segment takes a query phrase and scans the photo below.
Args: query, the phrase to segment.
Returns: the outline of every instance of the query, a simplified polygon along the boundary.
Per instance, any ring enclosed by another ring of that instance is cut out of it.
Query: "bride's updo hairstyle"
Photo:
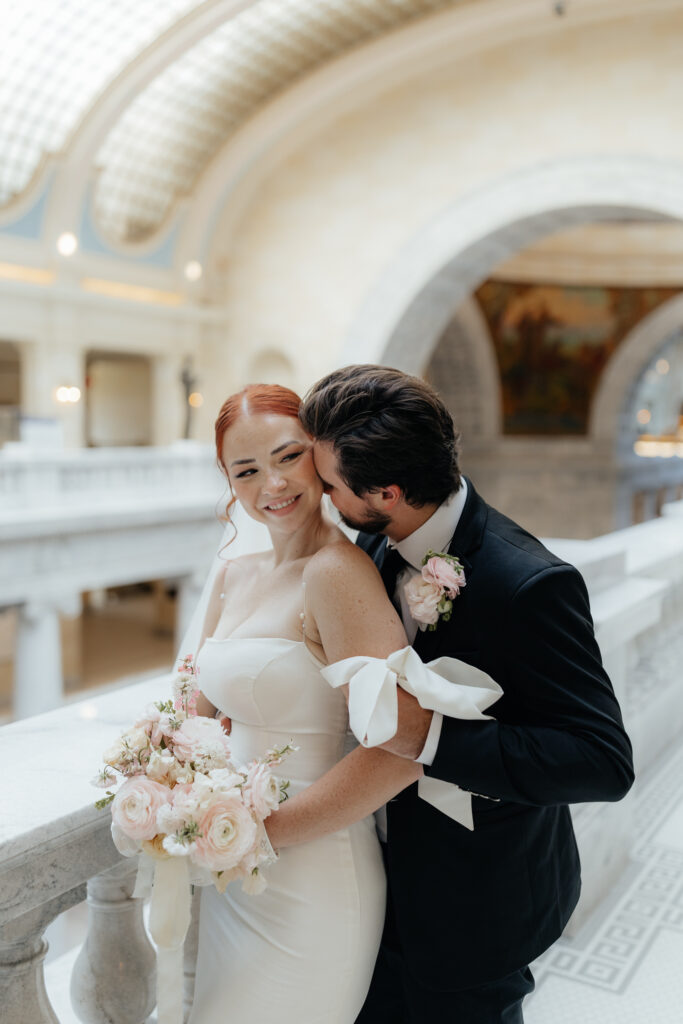
[[[301,403],[300,397],[292,390],[284,386],[273,384],[251,384],[226,399],[221,408],[215,423],[215,441],[218,466],[229,481],[229,474],[221,456],[225,434],[236,421],[245,416],[254,415],[272,415],[289,416],[298,420]],[[223,520],[228,523],[231,518],[230,513],[236,501],[235,497],[231,496],[224,513]]]

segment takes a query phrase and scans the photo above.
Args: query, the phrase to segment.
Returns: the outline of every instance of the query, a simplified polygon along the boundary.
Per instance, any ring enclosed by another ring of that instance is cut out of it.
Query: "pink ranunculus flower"
[[[196,754],[207,749],[218,751],[224,754],[227,760],[230,752],[228,738],[217,720],[201,716],[195,716],[185,720],[179,728],[172,735],[173,752],[179,760],[185,762],[193,760]]]
[[[421,576],[415,576],[406,583],[404,591],[409,604],[411,616],[416,620],[422,629],[429,625],[434,625],[438,622],[439,614],[437,607],[442,597],[442,588],[435,583],[427,581]]]
[[[249,769],[244,792],[245,798],[256,814],[259,819],[264,819],[274,810],[278,808],[280,801],[280,790],[278,781],[266,765],[258,763]]]
[[[436,556],[429,559],[422,569],[422,575],[425,581],[432,583],[442,588],[450,599],[455,598],[458,594],[461,587],[465,586],[466,581],[464,571],[455,567],[445,559]]]
[[[171,800],[171,792],[167,787],[147,778],[146,776],[138,775],[126,781],[118,792],[112,803],[112,817],[114,824],[130,838],[138,840],[152,839],[157,833],[157,811]]]
[[[213,871],[222,871],[236,867],[253,846],[257,837],[257,825],[239,796],[225,796],[211,804],[199,821],[199,828],[201,835],[194,844],[193,859],[199,864]]]

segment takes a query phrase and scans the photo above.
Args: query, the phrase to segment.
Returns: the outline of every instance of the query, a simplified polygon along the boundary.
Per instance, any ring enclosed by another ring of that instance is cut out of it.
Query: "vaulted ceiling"
[[[119,243],[144,241],[160,229],[177,200],[190,193],[203,169],[241,124],[259,107],[302,75],[360,44],[440,9],[468,3],[462,0],[202,0],[41,0],[40,4],[12,4],[3,12],[0,36],[0,153],[0,210],[16,202],[41,173],[48,158],[67,152],[82,126],[116,83],[168,40],[169,61],[155,71],[107,127],[94,161],[93,204],[98,225],[108,238]],[[194,20],[214,12],[206,31],[188,31]]]

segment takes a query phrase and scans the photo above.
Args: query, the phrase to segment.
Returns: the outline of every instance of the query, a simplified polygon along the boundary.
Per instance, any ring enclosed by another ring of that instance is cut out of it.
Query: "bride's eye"
[[[288,460],[292,460],[299,457],[303,452],[303,450],[291,453],[289,453],[283,457],[282,462],[284,462]]]
[[[241,478],[245,478],[256,472],[256,469],[251,468],[242,471],[236,474],[236,478],[240,479]]]

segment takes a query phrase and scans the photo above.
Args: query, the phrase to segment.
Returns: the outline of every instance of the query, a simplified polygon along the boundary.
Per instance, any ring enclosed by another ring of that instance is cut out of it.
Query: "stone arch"
[[[635,436],[630,416],[636,386],[645,369],[658,353],[683,327],[683,293],[670,299],[641,320],[624,339],[603,372],[593,403],[589,426],[589,433],[596,443],[615,444],[618,454],[626,454],[630,449]]]
[[[348,334],[340,362],[375,361],[397,366],[409,372],[422,373],[439,339],[463,301],[507,257],[545,235],[589,221],[645,217],[683,219],[683,168],[679,164],[624,156],[569,160],[540,166],[508,176],[468,196],[451,206],[414,236],[385,271],[361,305]]]
[[[425,371],[426,377],[440,392],[460,430],[467,439],[468,449],[494,442],[500,436],[502,419],[500,377],[492,341],[486,320],[476,299],[469,297],[462,304],[437,342]]]

